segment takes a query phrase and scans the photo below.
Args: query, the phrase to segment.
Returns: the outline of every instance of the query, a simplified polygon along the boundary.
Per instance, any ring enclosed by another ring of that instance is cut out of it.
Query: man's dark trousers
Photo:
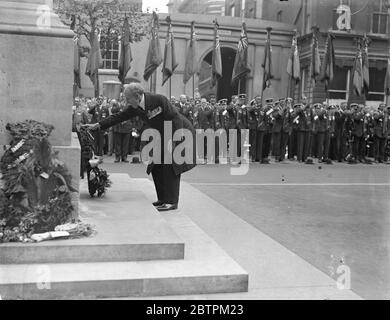
[[[151,171],[154,182],[157,195],[159,201],[168,204],[177,204],[179,199],[180,179],[181,175],[176,175],[173,169],[172,165],[166,164],[154,164],[152,171]]]

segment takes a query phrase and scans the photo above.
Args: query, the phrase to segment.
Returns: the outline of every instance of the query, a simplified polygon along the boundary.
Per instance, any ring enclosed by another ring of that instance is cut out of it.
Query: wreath
[[[98,197],[102,197],[105,193],[106,189],[110,187],[112,183],[106,171],[102,169],[98,168],[99,160],[94,158],[94,139],[91,133],[85,128],[80,128],[82,129],[78,132],[81,149],[82,156],[81,175],[83,178],[85,170],[87,172],[88,186],[89,193],[91,197],[95,197],[96,192]]]
[[[58,152],[53,151],[48,139],[54,127],[50,125],[32,120],[11,124],[7,124],[6,128],[11,136],[10,146],[5,152],[0,161],[1,182],[0,195],[0,242],[28,241],[33,233],[53,231],[56,226],[71,222],[73,209],[71,198],[71,192],[78,192],[71,186],[71,176],[63,162],[58,159]]]

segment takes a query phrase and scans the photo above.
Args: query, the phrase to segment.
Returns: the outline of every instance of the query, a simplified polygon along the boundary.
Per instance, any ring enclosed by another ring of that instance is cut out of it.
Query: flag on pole
[[[74,44],[74,84],[79,88],[81,88],[80,71],[80,53],[79,36],[77,35],[73,38]]]
[[[98,84],[98,69],[103,66],[102,65],[102,61],[100,48],[100,44],[98,36],[96,32],[94,32],[92,36],[91,43],[91,49],[89,53],[85,74],[89,76],[95,87],[95,91],[97,89],[96,87]]]
[[[212,79],[211,83],[212,87],[214,87],[222,76],[222,65],[221,52],[219,36],[218,31],[219,26],[217,20],[215,20],[214,23],[214,45],[212,55]]]
[[[164,61],[162,70],[163,74],[163,79],[162,86],[164,85],[167,80],[171,77],[175,69],[177,68],[178,64],[176,61],[175,53],[174,38],[172,30],[172,28],[170,16],[169,16],[165,19],[168,23],[168,28],[166,41],[164,55]]]
[[[244,23],[243,21],[242,26],[241,35],[238,44],[237,52],[235,58],[235,59],[232,76],[232,84],[233,84],[237,81],[243,78],[249,73],[251,72],[251,70],[248,64],[248,40],[245,21]]]
[[[369,40],[365,34],[363,39],[362,56],[362,67],[363,75],[364,91],[367,95],[368,94],[369,88],[369,81],[370,83],[369,76],[369,67],[368,50]]]
[[[318,27],[313,27],[312,45],[311,60],[311,77],[313,80],[315,82],[320,74],[320,64],[321,64],[319,52],[318,43],[317,33],[318,31]]]
[[[162,62],[163,61],[161,51],[158,32],[159,30],[159,22],[158,15],[153,11],[152,23],[152,27],[151,34],[152,36],[150,41],[145,65],[144,76],[144,80],[147,81],[153,73]]]
[[[293,36],[291,49],[287,65],[287,73],[297,84],[300,80],[300,64],[298,48],[297,41],[297,34]]]
[[[130,44],[130,30],[128,21],[127,16],[124,21],[121,40],[121,44],[119,62],[118,70],[119,68],[119,73],[118,77],[120,81],[121,81],[124,85],[126,76],[131,67],[131,63],[133,59],[132,56]]]
[[[323,82],[325,82],[325,89],[327,92],[329,84],[333,79],[334,77],[335,53],[334,51],[333,40],[334,36],[332,34],[328,33],[328,35],[325,46],[325,52],[322,64],[321,66],[320,79]]]
[[[196,39],[195,26],[195,21],[192,21],[191,26],[191,31],[190,42],[187,51],[185,66],[184,70],[183,83],[185,84],[190,80],[192,76],[198,72],[197,43]]]
[[[353,82],[352,80],[353,85],[353,89],[354,93],[358,96],[362,95],[364,91],[364,86],[362,62],[362,56],[360,44],[359,42],[355,59],[353,73]]]
[[[272,48],[270,40],[270,35],[272,28],[268,26],[267,31],[267,38],[265,46],[264,57],[263,63],[262,66],[264,70],[263,77],[263,92],[266,88],[271,86],[271,79],[273,79],[272,70]]]

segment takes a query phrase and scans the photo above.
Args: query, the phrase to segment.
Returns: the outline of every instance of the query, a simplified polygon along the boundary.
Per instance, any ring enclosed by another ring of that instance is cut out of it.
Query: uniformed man
[[[374,156],[375,162],[380,163],[385,162],[385,145],[388,133],[388,128],[389,116],[387,111],[386,104],[382,103],[378,107],[377,111],[375,111],[373,115],[374,133]]]
[[[239,94],[237,103],[236,104],[236,116],[237,142],[237,156],[240,157],[241,155],[241,130],[244,129],[248,129],[248,115],[246,103],[246,94]]]
[[[249,103],[248,110],[248,123],[249,133],[250,155],[250,160],[253,162],[257,161],[256,156],[257,158],[257,126],[258,114],[260,111],[260,106],[257,105],[256,98],[258,97],[256,97]]]
[[[297,126],[297,158],[298,162],[302,162],[306,160],[305,147],[309,142],[309,132],[306,123],[306,121],[307,123],[305,109],[306,111],[306,105],[300,104],[296,104],[294,107],[296,116],[294,120]]]
[[[104,104],[104,99],[101,95],[91,107],[88,113],[92,115],[92,117],[90,123],[93,124],[97,123],[109,117],[109,111],[107,105]],[[103,156],[104,142],[105,136],[104,138],[105,131],[101,130],[97,130],[93,132],[93,134],[95,142],[95,149],[96,155],[102,158]]]
[[[325,140],[325,136],[327,135],[328,121],[326,107],[320,103],[316,103],[313,107],[314,107],[314,113],[313,124],[315,129],[314,129],[316,137],[316,142],[317,142],[315,146],[317,148],[316,153],[318,160],[319,164],[325,160],[324,154]]]
[[[221,158],[225,159],[228,155],[224,152],[227,150],[220,150],[219,146],[220,144],[220,140],[223,134],[227,138],[227,134],[225,128],[225,122],[224,118],[227,112],[226,110],[227,104],[227,99],[221,99],[215,106],[214,111],[213,109],[214,127],[215,132],[216,130],[215,149],[215,163],[219,163]]]
[[[364,117],[363,106],[353,103],[351,106],[353,112],[352,117],[353,124],[352,133],[352,154],[354,161],[363,162],[364,155],[362,155],[363,150],[365,150],[364,127]]]
[[[263,164],[269,164],[269,159],[268,157],[270,152],[271,136],[270,129],[271,131],[271,123],[272,119],[271,116],[273,109],[273,99],[268,97],[265,101],[265,106],[261,106],[261,105],[261,98],[259,97],[256,101],[257,106],[260,106],[260,110],[258,114],[257,140],[257,159]]]
[[[337,105],[334,114],[334,132],[335,138],[334,148],[335,158],[338,162],[342,162],[346,155],[345,149],[347,136],[345,133],[345,124],[346,116],[345,111],[347,106],[347,102],[342,102],[338,107]]]
[[[113,131],[114,139],[115,163],[119,163],[121,161],[125,163],[128,163],[127,157],[129,152],[129,142],[131,134],[132,128],[132,124],[130,119],[121,123],[117,124],[112,127]],[[120,105],[116,100],[112,100],[111,103],[112,107],[111,111],[113,115],[114,114],[124,111],[126,106],[123,104]]]
[[[283,112],[284,102],[283,100],[279,100],[274,103],[274,106],[271,114],[272,120],[272,131],[271,129],[272,137],[272,153],[275,162],[279,162],[280,160],[281,142],[281,136],[283,124]]]
[[[293,119],[292,114],[293,116],[293,105],[292,107],[293,99],[288,97],[285,101],[283,108],[283,122],[281,134],[280,160],[280,161],[284,161],[285,159],[286,151],[287,147],[289,144],[289,139],[291,138],[293,123],[292,124]],[[290,154],[290,150],[288,150],[289,156]]]
[[[227,132],[228,143],[229,155],[234,154],[238,154],[236,153],[237,149],[237,141],[232,141],[230,138],[229,130],[236,130],[237,113],[236,104],[238,100],[238,96],[232,96],[232,100],[226,108],[227,112],[227,115],[225,112],[225,124]],[[230,159],[230,161],[234,161],[234,159]]]

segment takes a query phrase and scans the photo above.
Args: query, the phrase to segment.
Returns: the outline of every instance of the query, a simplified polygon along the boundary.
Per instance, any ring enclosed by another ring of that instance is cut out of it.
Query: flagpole
[[[172,94],[171,77],[169,79],[169,98],[171,98]]]
[[[195,89],[195,75],[193,75],[192,78],[192,96],[194,99]]]

